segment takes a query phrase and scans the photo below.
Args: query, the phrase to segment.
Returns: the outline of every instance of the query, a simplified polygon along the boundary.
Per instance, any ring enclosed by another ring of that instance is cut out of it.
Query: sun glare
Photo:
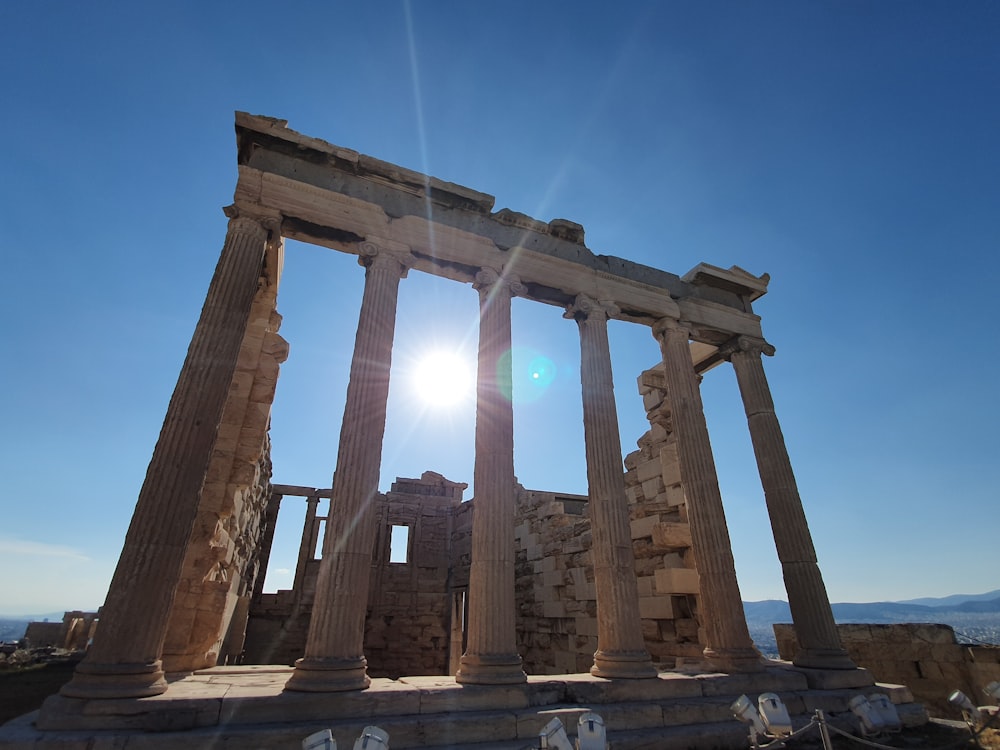
[[[452,406],[462,401],[470,393],[472,386],[472,372],[467,362],[457,354],[441,351],[426,354],[415,367],[413,385],[418,396],[429,406]]]

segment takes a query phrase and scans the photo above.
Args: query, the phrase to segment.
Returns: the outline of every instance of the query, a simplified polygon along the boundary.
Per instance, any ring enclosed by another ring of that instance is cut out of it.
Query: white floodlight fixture
[[[769,735],[776,737],[784,737],[792,734],[792,726],[788,711],[778,695],[770,692],[761,694],[758,699],[758,708]]]
[[[896,708],[887,695],[883,693],[874,693],[867,696],[869,704],[872,708],[881,718],[885,731],[892,732],[899,732],[902,728],[902,723]]]
[[[330,729],[325,729],[314,733],[302,740],[302,750],[337,750],[337,745],[336,740],[332,738],[332,733]]]
[[[857,695],[850,699],[848,705],[853,714],[858,718],[861,727],[862,735],[866,736],[878,734],[885,730],[886,726],[880,713],[875,709],[864,695]]]
[[[959,708],[964,712],[974,716],[978,714],[979,710],[966,695],[961,691],[956,689],[949,695],[948,700],[951,704]]]
[[[580,716],[578,722],[578,735],[576,745],[576,750],[607,750],[606,730],[603,719],[596,713],[588,711]]]
[[[984,689],[984,693],[996,700],[1000,701],[1000,681],[993,681],[987,685]]]
[[[543,750],[547,749],[554,750],[575,750],[569,740],[564,726],[558,717],[555,717],[548,722],[539,734],[540,748]]]
[[[761,718],[757,710],[748,697],[744,694],[739,697],[730,707],[735,717],[750,727],[751,738],[765,733],[765,728]]]
[[[376,726],[366,726],[360,737],[355,741],[353,750],[388,750],[389,746],[389,736],[386,731]]]

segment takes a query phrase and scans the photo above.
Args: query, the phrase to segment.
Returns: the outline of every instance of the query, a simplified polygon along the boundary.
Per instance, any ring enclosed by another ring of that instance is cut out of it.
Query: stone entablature
[[[354,254],[362,241],[406,249],[414,269],[471,284],[481,268],[507,269],[515,266],[527,298],[565,308],[580,294],[618,306],[613,318],[651,325],[666,315],[691,321],[695,340],[719,345],[736,333],[761,337],[760,320],[749,304],[767,291],[768,275],[757,277],[735,266],[727,270],[702,263],[683,277],[612,256],[596,255],[583,244],[584,232],[580,225],[557,218],[547,224],[506,209],[493,212],[493,196],[430,177],[291,130],[283,120],[237,112],[236,127],[239,155],[239,177],[235,197],[236,206],[282,215],[282,235]],[[428,221],[428,202],[433,206],[433,221]]]

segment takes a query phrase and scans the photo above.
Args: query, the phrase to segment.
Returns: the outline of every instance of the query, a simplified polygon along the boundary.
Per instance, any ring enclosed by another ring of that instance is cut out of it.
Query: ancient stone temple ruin
[[[546,223],[493,205],[493,197],[299,134],[278,119],[236,114],[239,175],[224,246],[148,470],[93,645],[60,695],[49,699],[27,736],[40,747],[113,730],[126,738],[145,731],[144,747],[215,746],[225,738],[262,747],[297,748],[303,736],[325,725],[345,744],[367,723],[384,725],[398,747],[529,747],[549,718],[590,709],[603,714],[616,747],[744,746],[746,734],[728,709],[740,692],[778,690],[796,715],[845,710],[848,698],[874,685],[841,648],[761,359],[773,353],[751,304],[767,291],[768,277],[702,263],[681,276],[590,251],[580,225],[561,219]],[[398,478],[387,493],[378,489],[398,288],[415,271],[471,285],[481,300],[473,499],[463,503],[464,477]],[[271,484],[268,425],[280,365],[288,355],[276,306],[287,237],[358,256],[363,295],[332,488]],[[513,296],[561,308],[579,335],[588,496],[535,491],[518,485],[514,473],[512,404],[502,393],[508,380]],[[727,363],[735,368],[797,636],[798,650],[791,662],[764,661],[748,635],[699,388],[700,376]],[[650,328],[663,360],[637,376],[651,426],[622,465],[607,327],[610,318]],[[306,503],[306,518],[293,590],[263,593],[262,582],[277,513],[290,502]],[[909,722],[924,716],[902,686],[882,686]],[[410,532],[406,559],[395,564],[387,558],[394,527]]]

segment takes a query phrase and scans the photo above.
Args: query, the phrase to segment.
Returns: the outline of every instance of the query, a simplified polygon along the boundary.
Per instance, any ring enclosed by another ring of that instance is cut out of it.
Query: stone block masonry
[[[952,627],[946,624],[838,624],[837,629],[844,646],[854,662],[871,672],[878,682],[904,684],[909,687],[915,699],[924,705],[932,716],[957,719],[959,711],[946,700],[951,692],[959,688],[977,705],[991,704],[982,693],[986,685],[1000,679],[1000,646],[958,644]],[[795,629],[792,624],[774,624],[774,630],[781,659],[789,659],[798,647]]]

